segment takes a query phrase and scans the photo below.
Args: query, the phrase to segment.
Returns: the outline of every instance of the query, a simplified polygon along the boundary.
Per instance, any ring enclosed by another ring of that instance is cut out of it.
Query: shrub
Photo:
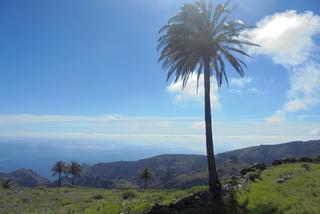
[[[310,164],[303,163],[305,164],[301,164],[301,167],[308,171],[310,170]]]
[[[259,171],[255,172],[249,172],[247,175],[248,179],[252,180],[250,181],[256,181],[254,180],[260,179],[261,172]]]
[[[5,178],[0,181],[0,182],[3,189],[10,189],[14,187],[15,185],[14,181],[12,179],[8,178]]]
[[[122,198],[125,200],[129,200],[136,197],[137,195],[137,193],[135,191],[131,190],[127,190],[122,193]]]
[[[93,199],[100,200],[104,198],[101,194],[97,194],[93,196]]]

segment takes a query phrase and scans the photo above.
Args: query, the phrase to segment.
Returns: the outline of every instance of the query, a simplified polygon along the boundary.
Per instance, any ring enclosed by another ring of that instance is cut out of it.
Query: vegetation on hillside
[[[36,188],[18,188],[11,190],[0,189],[0,213],[44,213],[48,214],[55,213],[72,213],[99,214],[101,213],[116,214],[123,212],[129,211],[134,214],[137,214],[149,209],[156,203],[163,204],[167,204],[178,201],[180,199],[190,194],[194,191],[202,188],[196,188],[188,190],[149,190],[143,191],[135,189],[121,190],[109,190],[103,189],[70,187],[54,188],[38,187]]]
[[[61,178],[62,174],[66,174],[67,176],[68,172],[68,168],[69,169],[67,164],[63,161],[57,161],[52,168],[53,176],[58,175],[58,186],[61,186],[62,182],[61,184]]]
[[[68,175],[69,173],[72,177],[72,185],[75,185],[75,179],[79,177],[80,177],[80,176],[82,172],[81,166],[78,162],[74,161],[73,160],[68,168],[69,168],[68,171]]]
[[[73,187],[75,188],[45,188],[47,187],[27,188],[0,189],[0,213],[85,213],[96,214],[100,213],[117,214],[130,211],[133,214],[141,213],[150,209],[155,204],[167,205],[171,203],[174,203],[196,191],[204,190],[208,188],[204,186],[185,190],[149,190],[143,191],[136,189],[113,190]],[[212,213],[213,209],[224,210],[230,213],[247,213],[251,214],[270,213],[301,213],[316,214],[320,213],[320,206],[319,202],[320,192],[320,164],[316,163],[295,163],[291,164],[284,164],[268,168],[259,175],[259,179],[250,180],[248,184],[233,194],[226,194],[222,202],[210,206],[186,210],[182,212],[186,214],[191,213]]]
[[[149,180],[152,179],[153,175],[153,173],[151,169],[146,167],[144,169],[139,172],[138,176],[139,176],[142,181],[143,179],[144,184],[144,188],[145,190],[147,189],[147,185]]]
[[[320,195],[320,184],[319,180],[320,176],[320,164],[310,163],[297,163],[293,164],[286,164],[279,166],[270,168],[264,171],[261,176],[261,179],[255,182],[250,182],[248,186],[237,193],[240,204],[248,200],[248,209],[252,211],[252,213],[261,213],[261,210],[269,211],[269,213],[303,213],[316,214],[320,213],[320,205],[319,201]]]
[[[14,185],[15,184],[13,180],[9,178],[5,178],[1,180],[0,181],[1,187],[4,189],[11,189]]]

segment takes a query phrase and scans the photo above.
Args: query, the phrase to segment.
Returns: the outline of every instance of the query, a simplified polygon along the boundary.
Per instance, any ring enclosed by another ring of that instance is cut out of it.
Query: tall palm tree
[[[72,177],[72,185],[76,184],[75,183],[75,179],[76,177],[80,177],[82,170],[81,166],[78,162],[74,161],[72,161],[69,167],[69,173]]]
[[[209,190],[216,196],[220,196],[221,187],[217,173],[215,161],[212,134],[210,90],[210,81],[211,77],[215,77],[219,88],[220,88],[224,78],[228,85],[225,62],[229,62],[238,74],[242,77],[244,76],[244,71],[243,67],[246,67],[245,63],[234,54],[249,56],[243,49],[243,45],[256,45],[249,41],[242,32],[249,27],[239,20],[227,21],[231,11],[227,7],[230,1],[225,4],[218,4],[214,9],[211,1],[198,0],[195,4],[187,4],[183,5],[180,12],[168,21],[168,24],[161,28],[159,32],[161,35],[158,41],[158,51],[162,51],[158,61],[163,63],[162,68],[168,70],[167,79],[168,82],[174,75],[174,84],[178,81],[182,81],[182,88],[185,87],[191,75],[197,74],[198,85],[202,72],[204,80],[204,97],[206,133],[206,143],[209,178]]]
[[[141,178],[144,182],[144,189],[147,189],[147,182],[152,178],[153,174],[150,168],[145,167],[139,174],[140,180]]]
[[[51,170],[53,172],[53,176],[59,175],[58,176],[58,186],[61,187],[61,175],[63,174],[67,174],[68,172],[68,165],[63,161],[57,161],[54,165]]]

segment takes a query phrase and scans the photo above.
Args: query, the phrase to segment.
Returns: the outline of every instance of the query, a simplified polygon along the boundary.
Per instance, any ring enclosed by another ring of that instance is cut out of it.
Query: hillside
[[[320,140],[313,140],[311,141],[297,141],[286,143],[274,145],[263,145],[250,147],[223,153],[217,155],[217,162],[220,163],[225,161],[232,156],[237,156],[239,160],[249,164],[260,163],[270,164],[273,160],[278,159],[285,157],[291,156],[296,157],[314,157],[320,155]]]
[[[207,185],[207,163],[206,156],[200,155],[188,155],[178,154],[176,155],[161,155],[136,161],[123,161],[107,163],[100,163],[90,166],[86,165],[82,165],[84,169],[83,173],[78,182],[81,186],[89,187],[108,188],[129,188],[143,186],[137,175],[139,171],[145,167],[151,168],[154,173],[153,178],[148,185],[153,188],[164,188],[171,189],[177,188],[181,189],[186,188],[190,188],[196,185]],[[240,174],[240,170],[256,162],[270,164],[273,160],[289,156],[302,157],[312,157],[320,155],[320,139],[313,141],[301,142],[299,141],[276,145],[265,145],[250,147],[223,153],[216,155],[216,159],[218,168],[218,173],[222,179]],[[17,185],[31,187],[46,184],[50,181],[29,170],[18,170],[11,173],[0,173],[0,177],[8,177],[16,181]],[[70,184],[70,179],[64,177],[63,183],[67,185]],[[53,182],[50,186],[55,186],[57,182]]]
[[[130,190],[123,190],[79,188],[48,188],[44,187],[32,188],[16,188],[12,190],[8,190],[0,189],[0,213],[88,213],[92,214],[105,213],[111,214],[128,213],[135,214],[142,213],[150,209],[155,204],[167,205],[174,203],[196,191],[208,189],[204,186],[185,190],[150,190],[144,191],[132,189]],[[316,214],[320,213],[319,197],[320,195],[320,183],[318,180],[320,176],[320,165],[311,163],[297,163],[271,167],[261,173],[261,177],[255,181],[251,181],[245,186],[237,192],[234,200],[227,194],[224,200],[224,207],[235,209],[230,204],[243,207],[229,213],[235,213],[258,214],[262,213],[271,214],[280,214],[301,213]],[[203,207],[200,209],[187,210],[182,213],[212,213],[211,207]],[[277,178],[288,177],[284,182],[278,183]]]
[[[112,188],[117,187],[116,180],[127,180],[129,184],[142,186],[142,184],[137,175],[138,172],[145,167],[151,168],[154,173],[154,178],[150,183],[150,187],[163,188],[189,188],[195,185],[207,185],[207,165],[206,156],[200,155],[161,155],[156,157],[135,161],[126,162],[100,163],[92,166],[80,179],[80,184],[84,186]],[[241,169],[257,162],[260,163],[270,164],[273,160],[289,156],[302,157],[312,157],[320,155],[320,140],[303,142],[299,141],[276,145],[265,145],[250,147],[223,153],[216,155],[219,176],[227,178],[234,175],[238,175]]]
[[[49,180],[46,179],[34,172],[30,169],[20,169],[10,173],[0,173],[0,179],[5,178],[9,178],[13,180],[14,180],[15,184],[26,187],[34,187],[43,185],[47,185],[49,184]]]
[[[306,163],[308,164],[295,163],[297,164],[287,164],[275,167],[265,170],[262,174],[261,179],[251,183],[245,188],[238,192],[237,196],[240,204],[241,204],[248,200],[247,208],[252,212],[249,213],[275,213],[273,214],[282,213],[303,213],[316,214],[320,213],[320,206],[319,202],[320,194],[320,184],[319,180],[320,174],[320,164]],[[285,178],[283,182],[278,180]]]

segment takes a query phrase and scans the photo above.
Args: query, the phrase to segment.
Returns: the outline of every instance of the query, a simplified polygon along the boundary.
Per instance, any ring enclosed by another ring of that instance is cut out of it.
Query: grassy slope
[[[238,193],[238,199],[242,204],[247,198],[249,199],[248,208],[254,213],[262,213],[262,210],[267,208],[269,209],[274,208],[278,210],[277,212],[273,211],[273,213],[312,213],[316,214],[320,213],[320,164],[307,164],[311,167],[307,171],[300,162],[296,164],[291,164],[283,165],[265,170],[262,174],[262,180],[250,183],[247,188]],[[276,179],[285,176],[292,176],[284,183],[276,183]]]
[[[0,214],[9,213],[84,213],[89,214],[99,213],[118,214],[129,210],[133,213],[140,213],[145,210],[151,208],[155,203],[168,204],[178,200],[190,194],[194,189],[178,191],[168,190],[149,190],[145,191],[129,190],[108,190],[102,189],[58,188],[53,188],[49,189],[45,188],[36,188],[32,189],[26,188],[17,188],[19,189],[9,190],[0,189]],[[137,195],[129,200],[124,200],[122,197],[123,193],[130,191]],[[102,199],[95,199],[93,198],[98,195],[104,196]]]
[[[81,189],[79,188],[54,188],[50,189],[44,188],[4,190],[0,188],[0,213],[94,213],[99,213],[118,214],[129,210],[133,213],[140,213],[145,210],[151,208],[155,203],[164,204],[168,204],[176,201],[188,195],[195,190],[205,189],[207,187],[196,187],[189,190],[150,190],[146,191],[128,190]],[[275,213],[301,214],[303,213],[316,214],[320,213],[320,164],[308,164],[310,169],[303,168],[301,163],[289,164],[270,168],[262,172],[261,180],[255,182],[251,182],[243,189],[237,193],[238,203],[243,205],[247,198],[249,199],[247,206],[248,211],[246,213],[254,214],[267,213]],[[122,199],[124,192],[129,192],[137,195],[129,200]],[[280,184],[276,183],[276,179],[285,176],[291,176],[286,182]],[[93,199],[98,195],[104,196],[102,199]],[[195,213],[194,210],[188,213]]]

